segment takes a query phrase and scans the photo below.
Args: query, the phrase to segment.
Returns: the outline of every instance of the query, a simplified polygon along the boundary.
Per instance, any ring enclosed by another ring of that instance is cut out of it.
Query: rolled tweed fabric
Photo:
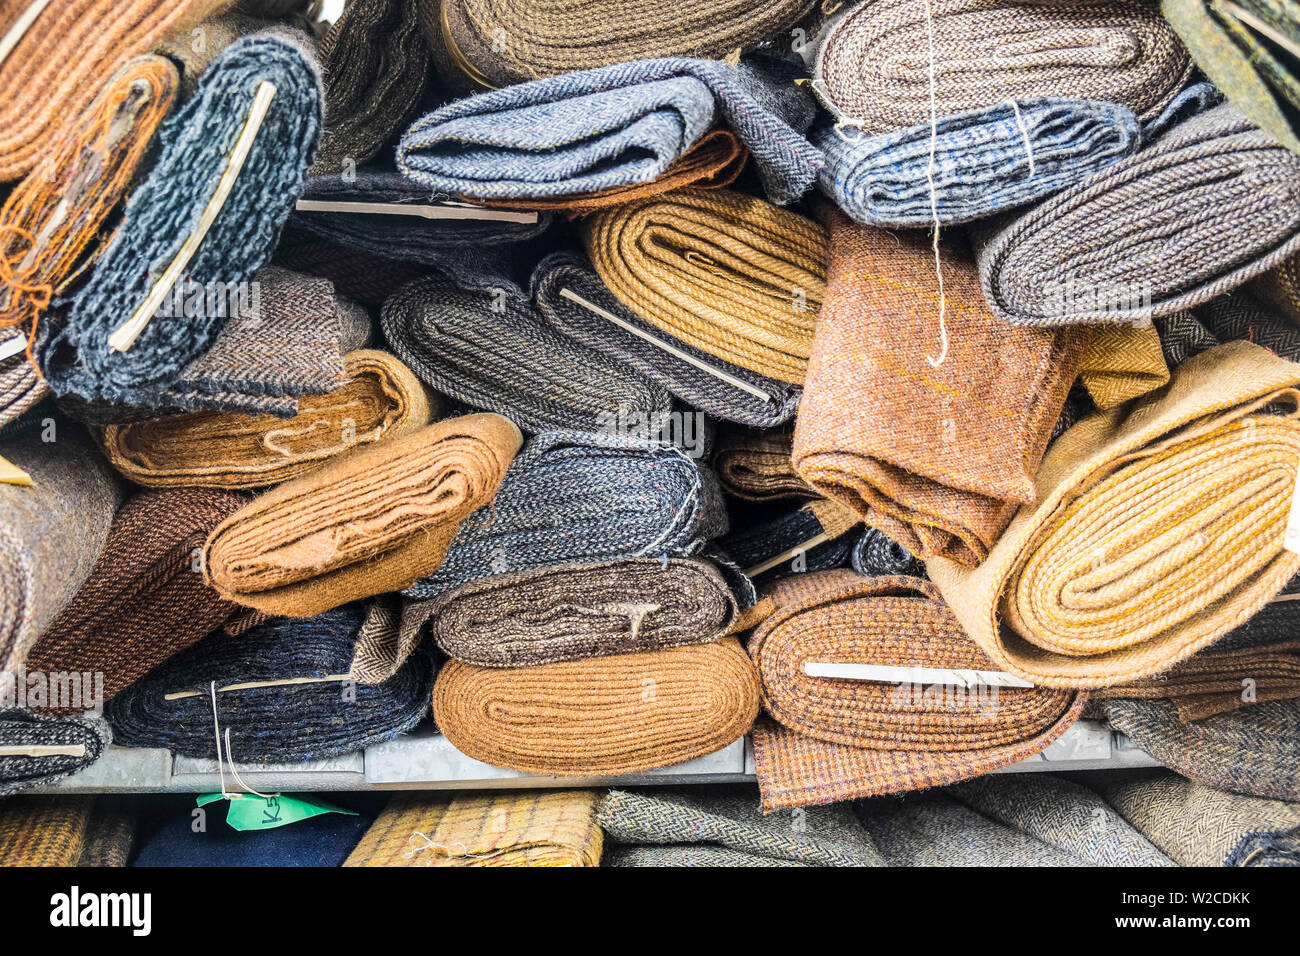
[[[1241,796],[1196,783],[1166,771],[1096,775],[1093,784],[1123,817],[1180,865],[1208,867],[1300,866],[1300,804]]]
[[[557,330],[623,364],[672,393],[688,405],[721,419],[758,427],[774,426],[793,418],[801,392],[794,387],[721,360],[660,331],[626,308],[609,292],[585,258],[577,253],[560,252],[540,260],[532,276],[531,293],[538,314]]]
[[[48,672],[90,672],[103,676],[102,693],[106,701],[164,661],[218,629],[237,630],[246,625],[245,609],[228,601],[204,583],[198,561],[205,538],[224,519],[247,503],[248,497],[225,491],[180,488],[163,491],[143,491],[132,496],[115,516],[104,548],[83,587],[39,638],[29,657],[28,668]]]
[[[450,657],[486,667],[520,667],[705,643],[716,640],[734,624],[739,613],[736,600],[717,569],[701,559],[675,558],[665,563],[654,557],[607,562],[538,568],[479,579],[432,600],[424,611],[435,643]]]
[[[718,540],[718,547],[755,582],[770,582],[794,573],[813,572],[844,567],[849,561],[859,523],[855,515],[831,501],[819,499],[771,519],[736,529]]]
[[[68,118],[80,115],[110,82],[117,70],[129,59],[152,49],[164,36],[198,22],[223,5],[224,0],[191,0],[162,4],[148,0],[69,0],[40,11],[0,63],[0,181],[20,178],[53,151],[53,145]],[[0,34],[9,34],[33,5],[29,3],[7,3],[0,17]]]
[[[607,854],[616,855],[615,844],[622,850],[658,846],[679,856],[675,865],[691,865],[690,856],[695,848],[724,848],[747,860],[747,865],[773,865],[781,861],[816,866],[882,866],[886,864],[848,805],[810,809],[796,827],[780,816],[764,816],[755,805],[750,788],[710,786],[674,789],[665,788],[642,792],[611,790],[600,802],[598,821],[607,838]],[[607,865],[636,865],[634,861],[618,858]]]
[[[1296,404],[1300,367],[1248,342],[1230,342],[1189,359],[1173,372],[1169,386],[1131,406],[1095,413],[1059,438],[1042,462],[1034,486],[1034,503],[1022,508],[980,568],[970,571],[943,557],[927,561],[928,571],[966,630],[998,666],[1045,687],[1104,687],[1126,683],[1167,670],[1244,622],[1285,586],[1300,568],[1300,555],[1284,549],[1283,540],[1300,460],[1300,422],[1266,410],[1270,403]]]
[[[466,288],[451,277],[438,274],[422,278],[395,291],[383,305],[381,324],[387,345],[433,388],[467,406],[506,415],[530,433],[558,429],[605,431],[621,415],[644,419],[672,409],[671,393],[625,364],[549,327],[526,297],[504,284],[494,290]]]
[[[417,121],[403,136],[397,152],[398,166],[407,176],[430,189],[480,201],[547,199],[645,185],[663,176],[720,121],[733,130],[749,150],[768,197],[781,206],[796,199],[811,186],[824,159],[804,137],[816,111],[812,98],[793,84],[797,75],[787,62],[763,56],[733,66],[719,61],[675,58],[644,59],[566,73],[453,101]]]
[[[298,415],[286,421],[276,417],[200,412],[105,428],[100,441],[113,467],[136,483],[150,487],[206,487],[246,489],[268,486],[295,478],[348,450],[398,438],[428,424],[438,401],[431,402],[417,376],[391,355],[376,350],[356,350],[343,357],[348,383],[323,396],[300,399]]]
[[[1245,340],[1261,345],[1281,357],[1294,361],[1300,360],[1300,331],[1245,291],[1237,290],[1230,294],[1216,298],[1188,312],[1179,312],[1155,320],[1165,357],[1170,366],[1180,365],[1193,355],[1230,341]]]
[[[285,231],[275,253],[275,263],[288,269],[330,280],[338,293],[377,311],[393,290],[427,274],[428,269],[410,261],[390,259],[322,239],[291,225]]]
[[[34,642],[68,604],[88,577],[109,537],[109,528],[121,497],[116,481],[84,432],[78,427],[50,421],[50,429],[0,442],[0,456],[31,476],[31,487],[0,482],[0,674],[19,669]],[[52,435],[57,440],[46,442],[41,439]]]
[[[351,0],[321,41],[320,52],[325,78],[326,128],[314,169],[320,172],[337,171],[349,162],[351,170],[377,154],[394,133],[414,116],[425,92],[431,70],[429,50],[420,26],[418,4],[401,0]]]
[[[88,400],[132,401],[132,394],[172,383],[191,361],[208,350],[231,317],[230,307],[186,309],[179,315],[153,316],[126,352],[110,348],[109,337],[131,319],[193,232],[228,168],[232,150],[247,123],[260,85],[269,81],[277,90],[234,185],[186,269],[186,285],[208,290],[237,288],[266,264],[315,154],[321,123],[319,66],[305,36],[278,28],[243,38],[227,47],[204,74],[198,93],[161,127],[162,152],[146,180],[133,191],[116,234],[102,252],[86,284],[70,298],[39,352],[42,367],[56,394],[72,393]]]
[[[720,483],[725,491],[742,500],[760,502],[791,498],[817,498],[817,492],[796,474],[792,457],[793,433],[786,430],[732,430],[722,436],[714,462]]]
[[[1019,3],[1008,0],[942,0],[929,7],[900,0],[866,0],[835,23],[818,51],[814,72],[817,90],[834,112],[870,134],[890,132],[930,122],[931,115],[948,116],[1028,97],[1058,97],[1118,103],[1144,119],[1154,117],[1185,85],[1192,72],[1192,61],[1155,6],[1102,0],[1067,0],[1050,3]]]
[[[1300,254],[1289,258],[1274,268],[1252,280],[1247,287],[1249,291],[1294,325],[1300,327]]]
[[[729,191],[686,189],[599,212],[583,222],[583,238],[593,266],[611,293],[649,324],[713,356],[768,377],[795,384],[803,383],[816,315],[825,289],[826,234],[817,223],[758,199]]]
[[[0,867],[70,867],[79,865],[87,840],[95,798],[87,795],[72,796],[27,796],[8,799],[0,804]]]
[[[853,547],[850,556],[851,567],[860,575],[871,577],[890,575],[903,575],[913,577],[925,577],[925,566],[901,545],[891,540],[882,532],[874,528],[866,528]]]
[[[426,32],[434,32],[447,60],[476,85],[494,88],[600,65],[657,57],[691,55],[715,59],[753,46],[769,34],[779,32],[796,22],[811,5],[810,0],[686,0],[570,0],[549,4],[503,0],[450,0],[440,4],[419,0],[425,11]]]
[[[0,354],[8,354],[6,358],[0,359],[0,428],[12,422],[37,405],[51,393],[35,362],[25,354],[24,341],[27,336],[17,329],[0,330]]]
[[[860,578],[848,570],[790,577],[770,589],[778,611],[755,629],[748,642],[762,685],[764,706],[775,722],[761,721],[752,732],[758,778],[764,811],[920,789],[975,777],[1042,751],[1079,717],[1085,698],[1067,691],[1016,687],[967,687],[828,679],[805,674],[807,662],[980,670],[990,669],[988,659],[968,640],[930,582],[903,577]]]
[[[1122,325],[1099,326],[1081,357],[1080,378],[1098,408],[1105,409],[1119,405],[1163,386],[1169,380],[1169,371],[1162,349],[1160,335],[1153,324],[1140,326]]]
[[[136,829],[140,821],[140,809],[131,796],[117,798],[109,797],[96,797],[93,802],[81,854],[76,863],[77,867],[114,868],[126,868],[135,840]]]
[[[559,564],[606,561],[636,557],[679,557],[697,553],[709,541],[727,531],[727,518],[714,475],[680,450],[667,443],[579,432],[548,432],[533,437],[508,472],[491,507],[467,520],[448,549],[446,559],[435,573],[406,590],[406,596],[423,600],[485,576]]]
[[[271,613],[306,618],[357,599],[406,587],[439,567],[463,519],[492,499],[522,441],[517,427],[496,415],[469,415],[433,424],[412,434],[353,452],[267,492],[222,522],[209,536],[204,551],[204,577],[230,600]]]
[[[795,431],[793,458],[796,472],[819,492],[849,508],[922,559],[940,555],[971,567],[983,560],[1020,503],[1033,501],[1033,478],[1078,371],[1090,332],[1076,329],[1057,332],[1009,328],[990,314],[981,299],[975,267],[961,249],[951,249],[943,261],[948,346],[938,364],[924,345],[940,349],[935,261],[928,239],[917,234],[899,235],[855,224],[831,210],[831,282],[819,318],[807,383]]]
[[[42,786],[73,774],[97,761],[112,740],[109,724],[95,713],[83,713],[75,716],[61,717],[19,708],[0,707],[0,797],[33,787]],[[55,752],[40,756],[30,756],[19,751],[56,747]],[[10,688],[4,687],[6,697]]]
[[[1300,249],[1300,195],[1293,187],[1300,170],[1300,157],[1279,146],[1231,104],[1224,104],[1177,125],[1147,148],[988,231],[978,249],[981,280],[990,307],[998,317],[1014,324],[1053,326],[1075,323],[1147,320],[1193,306],[1232,289],[1281,262]]]
[[[193,757],[214,757],[213,712],[215,705],[223,731],[231,733],[227,759],[234,761],[312,761],[350,752],[416,727],[426,711],[433,678],[433,663],[426,654],[413,655],[393,678],[380,685],[355,685],[353,693],[342,693],[339,682],[348,669],[356,634],[366,613],[363,605],[352,604],[306,619],[276,618],[237,636],[215,635],[171,658],[113,699],[105,710],[118,742],[127,746],[164,748]]]
[[[603,834],[595,819],[599,793],[588,790],[550,790],[456,795],[450,798],[440,794],[397,794],[380,814],[343,865],[347,867],[394,867],[417,866],[450,867],[550,866],[595,867],[601,859]]]
[[[714,643],[521,668],[483,668],[453,660],[440,671],[433,692],[434,718],[440,731],[463,754],[493,765],[526,772],[570,776],[626,774],[679,763],[719,751],[747,733],[758,712],[758,682],[749,659],[733,637]]]

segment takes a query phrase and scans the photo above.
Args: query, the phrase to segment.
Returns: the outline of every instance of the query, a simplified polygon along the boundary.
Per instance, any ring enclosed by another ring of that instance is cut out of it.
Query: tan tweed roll
[[[1080,378],[1096,405],[1103,410],[1124,403],[1162,386],[1169,380],[1169,371],[1155,325],[1142,326],[1124,325],[1103,325],[1095,328],[1091,342],[1083,353]]]
[[[1047,4],[994,0],[866,0],[844,17],[828,34],[819,52],[815,71],[822,94],[841,115],[853,119],[868,135],[893,131],[931,121],[930,28],[927,11],[932,13],[936,115],[945,116],[1026,97],[1061,97],[1115,102],[1128,107],[1142,119],[1152,118],[1183,88],[1193,69],[1192,60],[1155,4],[1122,0],[1053,0]]]
[[[731,431],[720,440],[714,466],[724,490],[742,500],[759,501],[814,497],[818,493],[795,473],[792,452],[793,435],[787,431],[763,430]]]
[[[584,241],[595,270],[614,295],[650,324],[716,357],[769,377],[796,384],[803,383],[815,322],[825,289],[826,232],[818,223],[759,199],[726,190],[685,189],[596,213],[582,224]]]
[[[217,526],[207,540],[204,555],[204,578],[230,600],[274,614],[308,617],[357,599],[404,588],[437,569],[463,518],[492,499],[523,438],[517,427],[499,415],[477,414],[443,421],[397,439],[357,450],[263,494]]]
[[[391,354],[374,350],[356,350],[343,357],[348,383],[326,395],[299,398],[299,414],[288,420],[266,415],[208,412],[191,413],[106,428],[100,440],[110,461],[122,474],[141,485],[152,487],[191,486],[248,489],[273,485],[300,476],[341,453],[405,435],[429,423],[435,408],[417,376]]]
[[[747,733],[759,711],[758,680],[748,657],[733,637],[715,643],[521,668],[484,668],[452,660],[439,672],[433,691],[434,718],[439,729],[458,750],[485,763],[526,772],[568,776],[625,774],[675,764],[718,751]]]
[[[1300,555],[1282,547],[1300,462],[1300,424],[1293,409],[1300,403],[1300,367],[1248,342],[1236,341],[1202,352],[1175,369],[1168,387],[1133,405],[1096,414],[1078,423],[1052,446],[1037,473],[1034,505],[1023,506],[980,568],[968,572],[945,558],[928,561],[929,572],[967,631],[999,665],[1045,687],[1105,687],[1137,680],[1166,670],[1248,620],[1300,570]],[[1274,401],[1287,407],[1288,415],[1266,414],[1261,410]]]

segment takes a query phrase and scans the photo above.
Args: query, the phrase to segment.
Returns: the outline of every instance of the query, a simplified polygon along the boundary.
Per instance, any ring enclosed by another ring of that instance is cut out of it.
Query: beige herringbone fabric
[[[972,571],[939,557],[926,566],[965,628],[997,665],[1045,687],[1105,687],[1134,681],[1166,670],[1243,623],[1273,597],[1300,568],[1300,556],[1282,547],[1300,460],[1300,422],[1290,410],[1300,403],[1300,367],[1248,342],[1234,341],[1194,356],[1173,371],[1169,386],[1132,406],[1097,413],[1074,426],[1051,447],[1037,474],[1034,504],[1022,508],[980,567]],[[1272,402],[1289,410],[1288,415],[1266,413]]]
[[[714,464],[720,482],[725,491],[743,500],[758,501],[813,497],[818,493],[796,474],[792,457],[793,433],[781,430],[746,430],[729,431],[720,441]]]
[[[1143,326],[1122,325],[1100,326],[1094,330],[1092,340],[1082,356],[1080,378],[1096,405],[1103,409],[1114,407],[1163,386],[1169,380],[1169,372],[1155,325],[1148,324]]]

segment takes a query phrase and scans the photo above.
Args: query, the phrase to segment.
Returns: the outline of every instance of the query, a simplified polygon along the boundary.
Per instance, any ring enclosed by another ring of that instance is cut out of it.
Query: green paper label
[[[236,831],[253,831],[274,829],[327,813],[337,813],[347,815],[358,815],[353,811],[347,810],[322,801],[283,795],[264,797],[247,794],[231,794],[226,822]],[[220,793],[201,795],[195,802],[201,807],[224,798]]]

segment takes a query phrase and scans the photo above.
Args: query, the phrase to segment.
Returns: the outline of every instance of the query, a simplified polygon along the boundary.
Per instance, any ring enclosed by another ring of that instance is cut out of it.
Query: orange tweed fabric
[[[0,867],[69,867],[77,865],[84,849],[94,798],[90,796],[12,796],[0,801]]]

